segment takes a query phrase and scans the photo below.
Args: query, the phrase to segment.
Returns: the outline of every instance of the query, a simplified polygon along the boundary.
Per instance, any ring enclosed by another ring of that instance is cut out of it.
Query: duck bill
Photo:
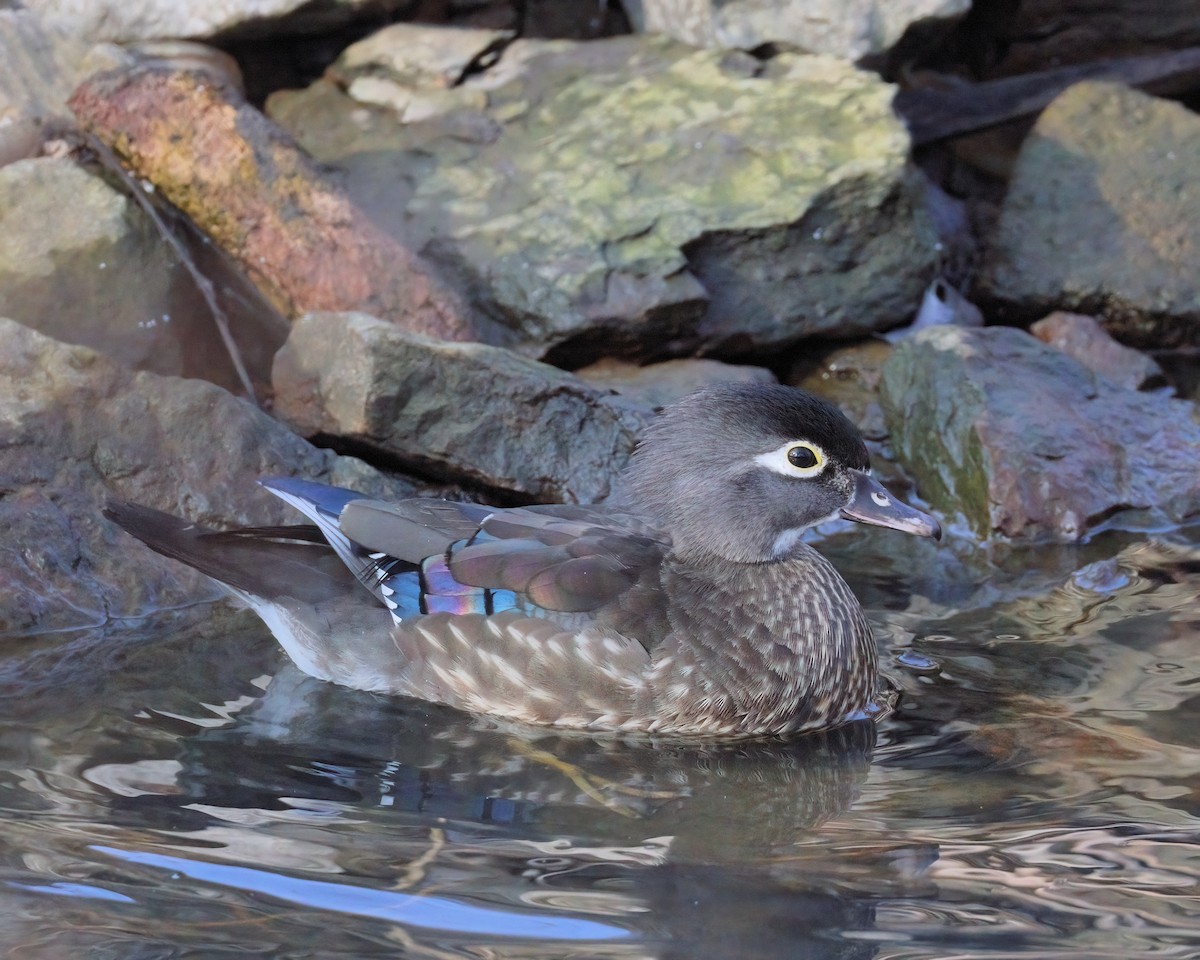
[[[851,470],[855,483],[855,488],[850,501],[840,512],[843,517],[850,520],[895,529],[912,534],[941,539],[941,525],[936,519],[898,500],[873,478],[863,471]]]

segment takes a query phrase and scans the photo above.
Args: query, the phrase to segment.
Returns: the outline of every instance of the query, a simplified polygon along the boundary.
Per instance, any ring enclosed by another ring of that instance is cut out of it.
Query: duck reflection
[[[870,957],[875,948],[845,935],[872,927],[873,901],[843,884],[845,870],[812,870],[822,855],[797,852],[797,842],[811,840],[815,828],[849,808],[868,769],[876,732],[869,720],[803,737],[726,742],[636,741],[508,726],[423,702],[362,694],[313,680],[288,666],[273,678],[260,699],[219,725],[198,725],[178,740],[170,784],[121,789],[112,767],[89,778],[111,786],[116,819],[157,833],[168,829],[173,842],[133,851],[105,847],[110,856],[192,877],[198,863],[261,871],[260,880],[204,878],[262,892],[278,874],[335,876],[373,898],[388,890],[502,906],[520,916],[608,924],[603,955],[621,955],[636,942],[636,956],[706,955]],[[393,919],[419,939],[422,918],[398,907]],[[149,715],[144,722],[179,730],[180,718]],[[572,937],[545,929],[550,941]]]
[[[174,793],[167,798],[177,829],[195,808],[268,811],[319,804],[343,804],[359,813],[386,810],[392,821],[447,822],[484,828],[488,834],[584,837],[598,841],[630,842],[661,835],[698,848],[706,858],[738,858],[747,846],[758,850],[793,843],[798,834],[840,814],[850,805],[868,768],[875,728],[868,720],[808,736],[733,741],[635,740],[507,725],[422,701],[374,696],[314,681],[287,665],[271,681],[261,698],[226,725],[202,727],[183,739]]]

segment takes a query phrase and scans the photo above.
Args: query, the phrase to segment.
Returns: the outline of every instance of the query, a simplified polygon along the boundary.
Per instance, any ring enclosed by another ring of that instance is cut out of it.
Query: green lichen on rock
[[[341,163],[366,186],[375,218],[398,224],[413,242],[474,291],[489,314],[514,333],[508,344],[524,352],[582,361],[599,352],[649,356],[694,351],[761,354],[811,334],[847,336],[893,326],[910,316],[935,266],[934,242],[916,203],[907,164],[908,136],[889,108],[893,89],[871,74],[832,58],[783,53],[764,63],[747,55],[696,50],[659,37],[629,37],[589,44],[518,42],[491,69],[465,81],[487,90],[488,107],[481,115],[465,110],[399,130],[382,114],[366,115],[357,140],[341,125],[335,146],[310,141],[301,101],[278,99],[276,115],[322,160]],[[381,138],[395,133],[395,199],[404,214],[391,213],[379,184]],[[328,110],[330,92],[313,90],[313,102]]]

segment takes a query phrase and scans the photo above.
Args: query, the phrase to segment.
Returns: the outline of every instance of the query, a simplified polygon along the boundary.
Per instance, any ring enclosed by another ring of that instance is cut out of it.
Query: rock
[[[1057,309],[1096,315],[1111,334],[1134,346],[1170,346],[1200,343],[1200,289],[1194,282],[1195,265],[1200,256],[1200,191],[1195,188],[1194,158],[1200,147],[1200,118],[1182,106],[1111,84],[1091,82],[1069,88],[1044,111],[1020,152],[1015,175],[987,251],[979,283],[979,293],[1004,318],[1025,322]]]
[[[1066,355],[1013,328],[930,327],[896,346],[882,371],[881,398],[896,453],[925,499],[945,515],[961,514],[977,535],[1076,540],[1112,516],[1123,525],[1178,523],[1200,512],[1200,473],[1195,469],[1200,433],[1195,404],[1119,388]]]
[[[345,49],[329,69],[329,74],[346,86],[364,76],[385,77],[404,87],[437,87],[448,89],[459,84],[469,69],[488,66],[498,59],[501,47],[515,37],[513,30],[451,29],[418,24],[398,23],[381,29]]]
[[[706,359],[691,358],[666,361],[642,366],[614,359],[605,359],[575,371],[576,376],[597,387],[610,389],[629,397],[642,405],[652,408],[660,408],[704,387],[721,382],[749,382],[772,383],[777,382],[773,373],[765,368],[745,365],[734,365]]]
[[[856,0],[849,2],[765,0],[621,0],[634,26],[640,31],[664,33],[693,46],[753,49],[773,42],[853,61],[891,49],[910,25],[923,20],[954,20],[969,10],[971,0]]]
[[[68,102],[82,124],[135,175],[151,182],[158,193],[190,218],[219,248],[239,265],[261,293],[281,313],[291,318],[310,311],[366,309],[433,336],[467,340],[483,339],[475,317],[455,291],[429,265],[380,230],[310,158],[232,88],[213,82],[211,71],[174,71],[157,63],[93,76],[76,90]]]
[[[513,31],[474,29],[455,29],[400,23],[382,29],[346,49],[326,73],[346,87],[351,97],[361,103],[380,105],[391,109],[402,122],[411,123],[461,108],[483,110],[487,104],[487,93],[476,87],[459,85],[467,71],[488,65],[497,59],[502,46],[514,38]]]
[[[1057,311],[1033,324],[1030,330],[1039,340],[1069,355],[1094,372],[1120,386],[1135,390],[1147,386],[1161,385],[1164,381],[1163,371],[1149,356],[1119,343],[1107,334],[1095,319],[1088,316]]]
[[[143,0],[137,4],[117,0],[23,0],[24,7],[39,14],[49,26],[95,42],[104,40],[118,42],[172,38],[203,38],[235,31],[240,27],[251,27],[261,32],[264,21],[283,18],[310,4],[309,0],[213,0],[200,4],[177,0]],[[334,0],[320,5],[321,11],[314,11],[318,23],[325,28],[349,21],[357,8],[370,6],[375,0]],[[293,17],[289,22],[292,29],[303,29],[305,21]]]
[[[306,435],[329,435],[378,452],[412,469],[515,494],[525,501],[589,502],[604,498],[635,445],[637,434],[652,415],[648,409],[592,387],[568,373],[500,348],[477,344],[444,342],[416,335],[365,314],[311,314],[298,320],[275,363],[276,412]]]
[[[909,320],[936,266],[935,240],[923,212],[920,188],[907,167],[907,135],[890,110],[891,89],[871,75],[829,58],[782,53],[765,64],[747,56],[694,50],[661,38],[627,37],[589,43],[515,41],[498,61],[453,89],[486,91],[487,110],[460,108],[409,125],[380,110],[367,112],[324,80],[303,93],[272,97],[267,108],[317,158],[345,170],[349,194],[380,223],[439,264],[508,334],[490,341],[573,369],[607,354],[645,361],[701,351],[718,357],[765,355],[808,336],[854,336]]]
[[[70,116],[65,104],[72,91],[87,75],[100,69],[108,69],[128,59],[119,49],[109,46],[93,50],[91,41],[82,38],[67,27],[48,25],[26,5],[18,9],[0,8],[0,117],[14,118],[20,116],[39,121]]]
[[[197,574],[152,554],[100,516],[107,497],[129,499],[215,525],[297,522],[297,514],[256,485],[257,477],[269,474],[296,474],[350,486],[370,494],[403,495],[413,487],[390,481],[361,462],[312,447],[272,418],[211,384],[129,371],[88,348],[60,343],[7,319],[0,319],[0,524],[0,636],[49,631],[100,623],[110,616],[134,616],[216,595],[213,586]]]
[[[910,325],[889,331],[883,336],[890,342],[895,342],[929,326],[948,324],[976,327],[984,326],[983,313],[943,277],[939,276],[930,284],[923,297],[919,308],[913,321]]]

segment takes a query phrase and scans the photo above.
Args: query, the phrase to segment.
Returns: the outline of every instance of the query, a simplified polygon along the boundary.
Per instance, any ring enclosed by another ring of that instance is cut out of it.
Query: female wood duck
[[[306,515],[316,526],[214,532],[134,504],[110,503],[107,515],[155,550],[197,568],[252,605],[299,668],[316,677],[355,688],[440,702],[468,711],[559,727],[671,735],[766,736],[835,725],[875,711],[876,652],[869,624],[844,579],[800,537],[807,528],[836,516],[939,538],[938,521],[898,501],[868,475],[868,454],[857,430],[833,405],[802,391],[779,385],[735,384],[703,390],[668,408],[646,432],[626,474],[625,506],[544,505],[507,509],[427,499],[386,503],[343,489],[291,478],[264,478],[262,485]]]

